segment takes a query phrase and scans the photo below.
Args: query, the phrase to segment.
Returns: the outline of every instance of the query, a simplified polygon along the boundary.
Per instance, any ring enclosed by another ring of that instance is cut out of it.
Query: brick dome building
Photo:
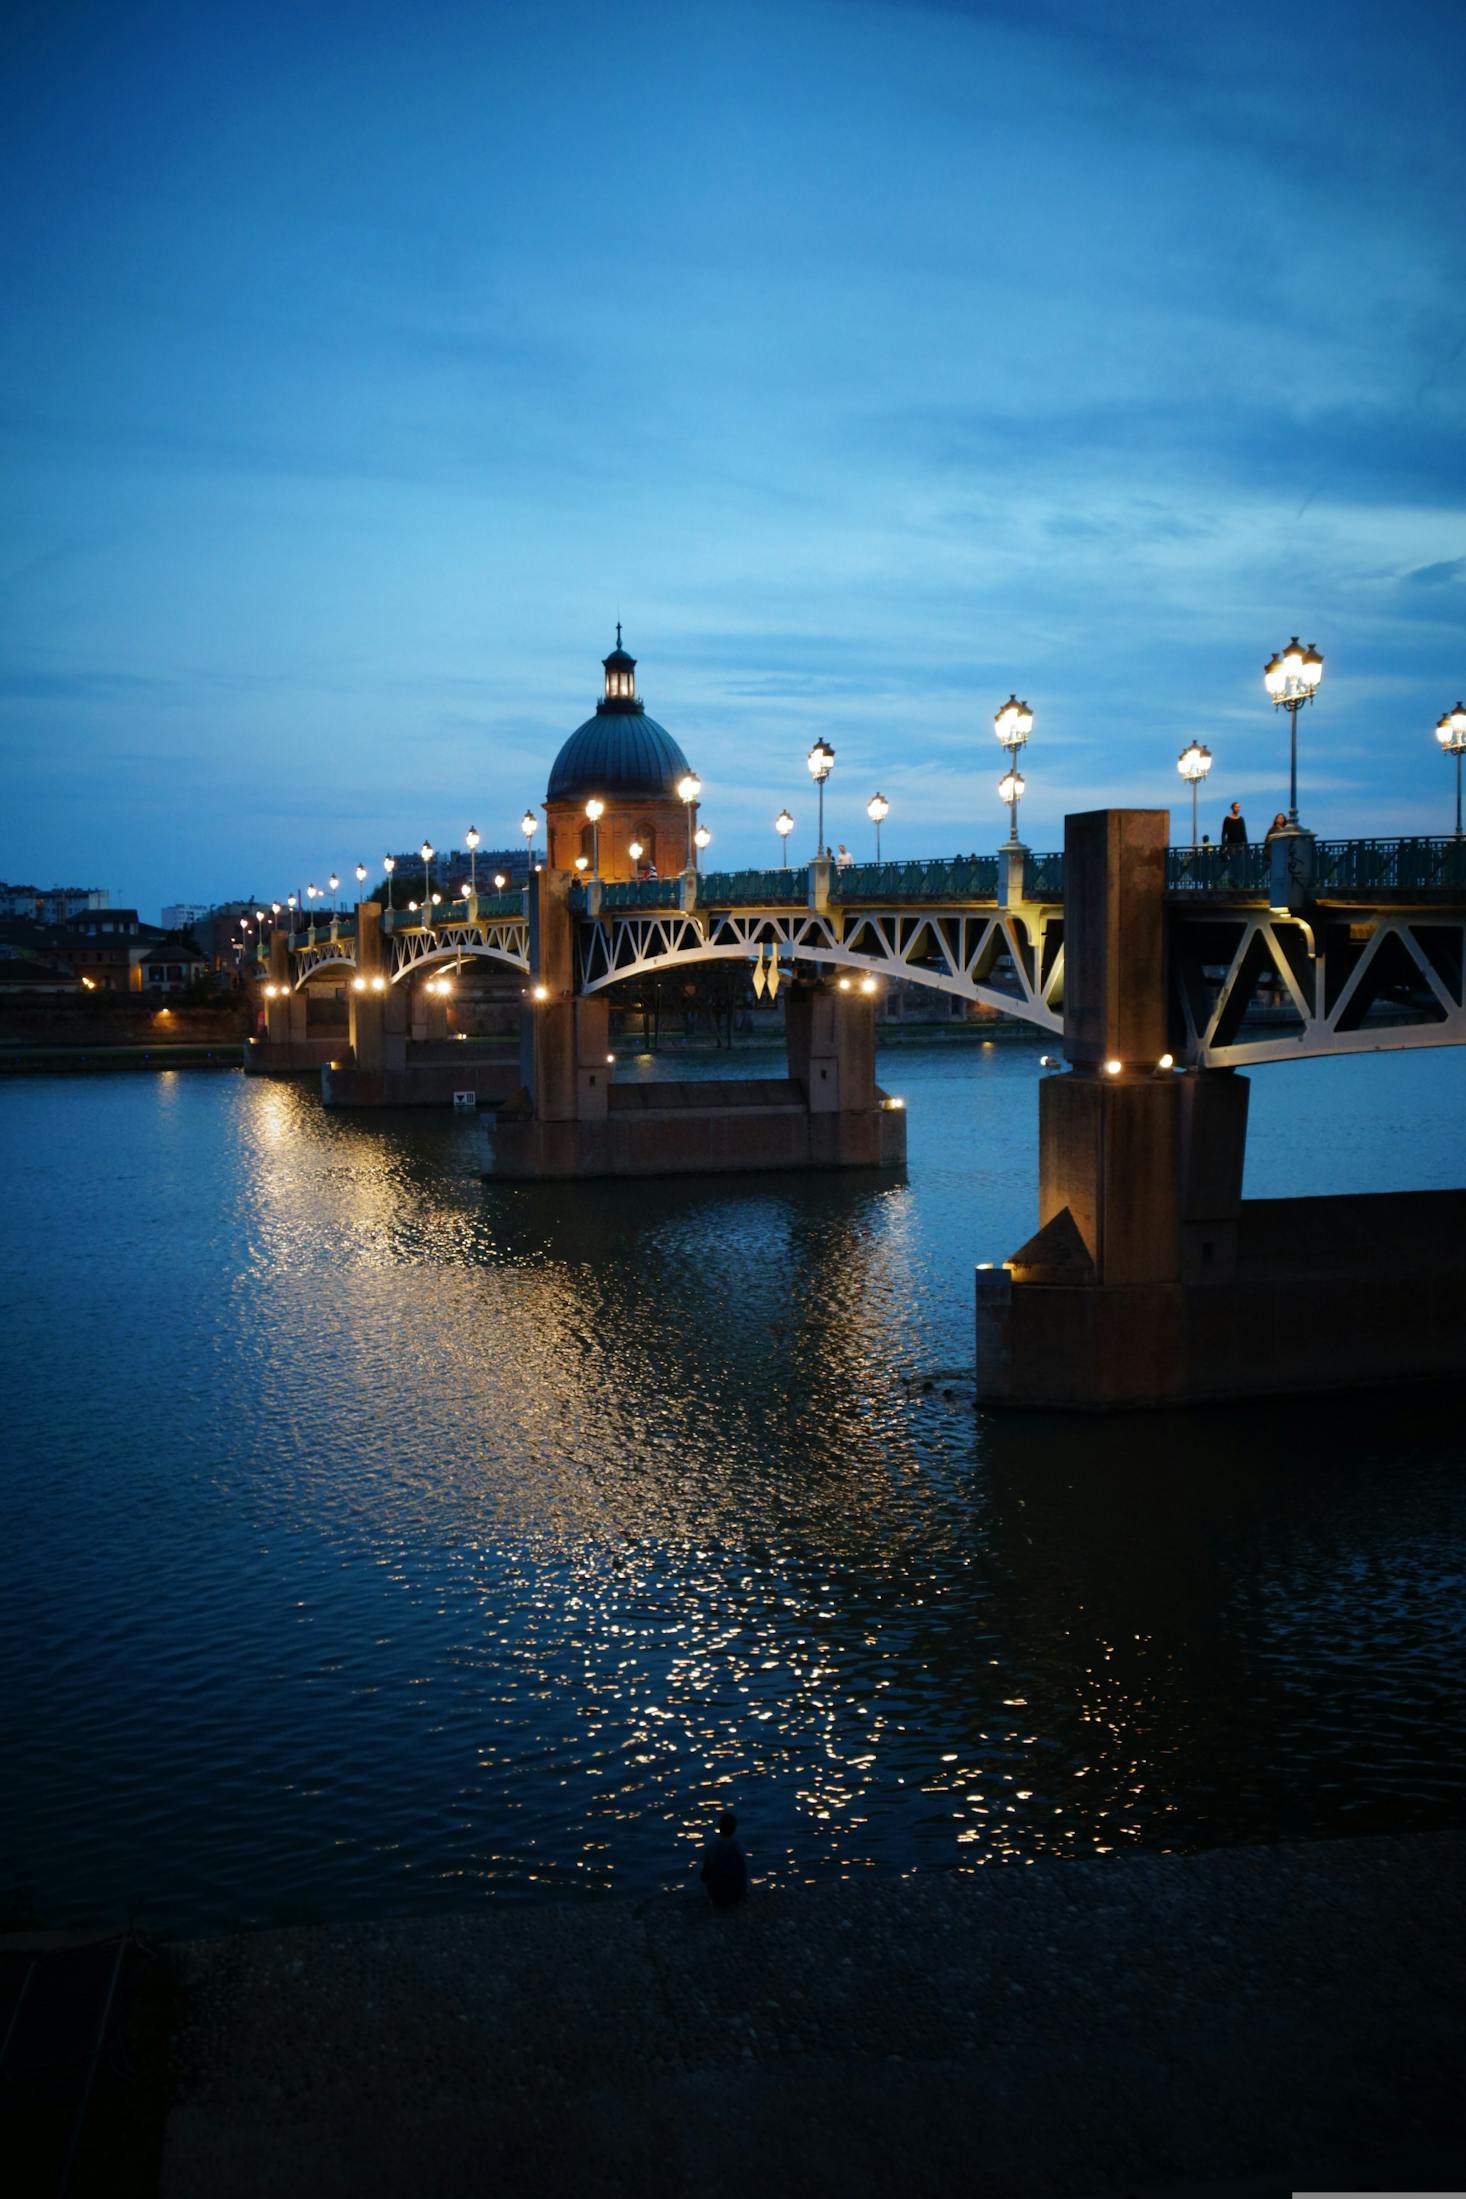
[[[622,647],[619,623],[616,646],[604,661],[604,694],[595,711],[566,741],[552,765],[545,803],[549,867],[575,871],[577,858],[585,857],[588,876],[598,834],[599,876],[606,881],[630,879],[650,863],[663,878],[681,871],[687,863],[689,822],[695,830],[698,803],[687,804],[676,790],[691,773],[685,755],[672,735],[646,713],[635,686],[636,660]],[[586,804],[595,799],[605,805],[597,828],[586,815]],[[633,843],[643,851],[637,859],[630,854]]]

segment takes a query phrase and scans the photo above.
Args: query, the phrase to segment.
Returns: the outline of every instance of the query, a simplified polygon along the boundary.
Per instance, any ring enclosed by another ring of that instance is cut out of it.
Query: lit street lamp
[[[693,812],[702,790],[701,782],[695,773],[689,771],[677,782],[676,793],[685,805],[687,825],[687,853],[686,866],[689,871],[695,868],[693,840]]]
[[[1264,668],[1265,689],[1274,706],[1287,709],[1290,715],[1290,794],[1288,825],[1290,830],[1298,830],[1297,785],[1297,719],[1299,708],[1312,700],[1322,677],[1324,660],[1312,644],[1305,651],[1295,635],[1284,652],[1274,655]]]
[[[332,897],[333,907],[333,915],[338,909],[339,875],[333,871],[329,876],[328,883]]]
[[[527,808],[521,821],[520,828],[527,841],[527,874],[533,871],[532,844],[537,827],[537,820],[533,812]]]
[[[1198,788],[1210,770],[1213,759],[1209,748],[1193,739],[1186,749],[1182,751],[1178,759],[1178,771],[1190,783],[1192,796],[1192,849],[1196,850],[1198,843]]]
[[[788,867],[788,839],[795,827],[795,820],[785,807],[775,821],[774,828],[781,838],[782,848],[782,866]]]
[[[360,899],[367,875],[367,866],[359,861],[355,868],[355,875],[358,887],[358,898]]]
[[[883,795],[877,792],[867,804],[867,815],[874,825],[875,833],[876,864],[881,864],[880,839],[881,824],[889,813],[889,804]]]
[[[1010,693],[1010,698],[995,715],[994,723],[996,736],[1007,752],[1010,768],[1016,770],[1018,752],[1030,736],[1033,724],[1033,713],[1026,701],[1020,702],[1015,693]]]
[[[818,840],[817,855],[823,857],[825,853],[823,822],[823,802],[825,782],[832,770],[835,759],[833,748],[823,740],[818,739],[807,755],[807,767],[818,788]]]
[[[1456,765],[1456,835],[1458,839],[1462,836],[1462,756],[1466,749],[1466,706],[1459,701],[1453,710],[1443,715],[1436,726],[1436,737],[1444,753],[1454,756]]]
[[[475,827],[471,825],[468,829],[465,836],[466,845],[470,853],[470,875],[469,890],[470,894],[476,894],[476,853],[480,840],[480,835]]]
[[[592,856],[591,861],[592,875],[599,879],[598,850],[598,833],[599,821],[604,813],[605,805],[600,798],[592,797],[585,803],[585,813],[592,826]]]
[[[388,894],[388,913],[390,918],[393,908],[393,875],[396,865],[395,858],[389,854],[384,857],[384,864],[387,882]]]
[[[1014,764],[998,784],[999,797],[1010,807],[1010,846],[1018,846],[1018,804],[1025,790],[1026,783]]]
[[[633,839],[628,846],[628,854],[635,870],[639,868],[644,851],[644,846],[639,839]]]
[[[423,912],[425,924],[430,926],[432,921],[431,907],[432,897],[431,866],[435,851],[431,843],[425,838],[419,852],[424,865],[425,880]]]
[[[705,851],[711,841],[712,836],[710,830],[704,826],[698,825],[693,836],[695,851]],[[693,867],[696,868],[696,858],[694,854]]]
[[[496,892],[502,893],[507,885],[507,878],[503,872],[495,872],[493,881]]]
[[[290,914],[289,933],[292,939],[294,934],[294,916],[298,903],[298,893],[290,893],[287,897],[287,903]]]

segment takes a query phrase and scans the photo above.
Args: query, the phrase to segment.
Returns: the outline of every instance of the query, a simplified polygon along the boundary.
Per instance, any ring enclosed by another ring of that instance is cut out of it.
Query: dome
[[[598,711],[569,737],[552,765],[546,797],[549,802],[570,801],[591,796],[676,796],[677,782],[689,771],[688,763],[678,743],[664,727],[640,710]]]
[[[583,723],[564,744],[551,769],[546,798],[548,802],[573,801],[588,797],[676,797],[677,782],[689,772],[688,762],[673,736],[647,715],[635,690],[635,659],[623,648],[619,623],[615,649],[604,659],[605,691],[594,716]]]

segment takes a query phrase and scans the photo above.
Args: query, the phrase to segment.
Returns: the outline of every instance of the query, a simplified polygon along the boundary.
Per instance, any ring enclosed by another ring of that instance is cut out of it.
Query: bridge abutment
[[[1106,811],[1066,820],[1066,1073],[1041,1083],[1039,1231],[1002,1266],[977,1271],[978,1396],[987,1404],[1091,1410],[1234,1398],[1293,1390],[1460,1376],[1466,1310],[1466,1193],[1243,1201],[1248,1081],[1230,1069],[1173,1071],[1169,1059],[1164,881],[1166,813]]]
[[[332,1056],[333,1046],[339,1047],[339,1041],[319,1032],[310,1034],[308,996],[294,985],[288,938],[276,928],[271,938],[264,994],[265,1032],[251,1036],[245,1043],[243,1065],[248,1074],[300,1074],[315,1071]]]

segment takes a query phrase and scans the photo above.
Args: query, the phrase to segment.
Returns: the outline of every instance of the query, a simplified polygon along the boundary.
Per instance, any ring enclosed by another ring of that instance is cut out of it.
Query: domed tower
[[[622,646],[619,622],[615,649],[603,660],[604,694],[595,711],[565,742],[551,769],[545,802],[549,867],[574,871],[579,856],[590,866],[598,837],[599,875],[606,881],[630,879],[651,864],[662,877],[674,874],[686,867],[689,806],[677,795],[678,783],[690,774],[687,761],[675,738],[647,714],[636,690],[636,661]],[[597,827],[586,815],[586,804],[594,799],[605,805]]]

